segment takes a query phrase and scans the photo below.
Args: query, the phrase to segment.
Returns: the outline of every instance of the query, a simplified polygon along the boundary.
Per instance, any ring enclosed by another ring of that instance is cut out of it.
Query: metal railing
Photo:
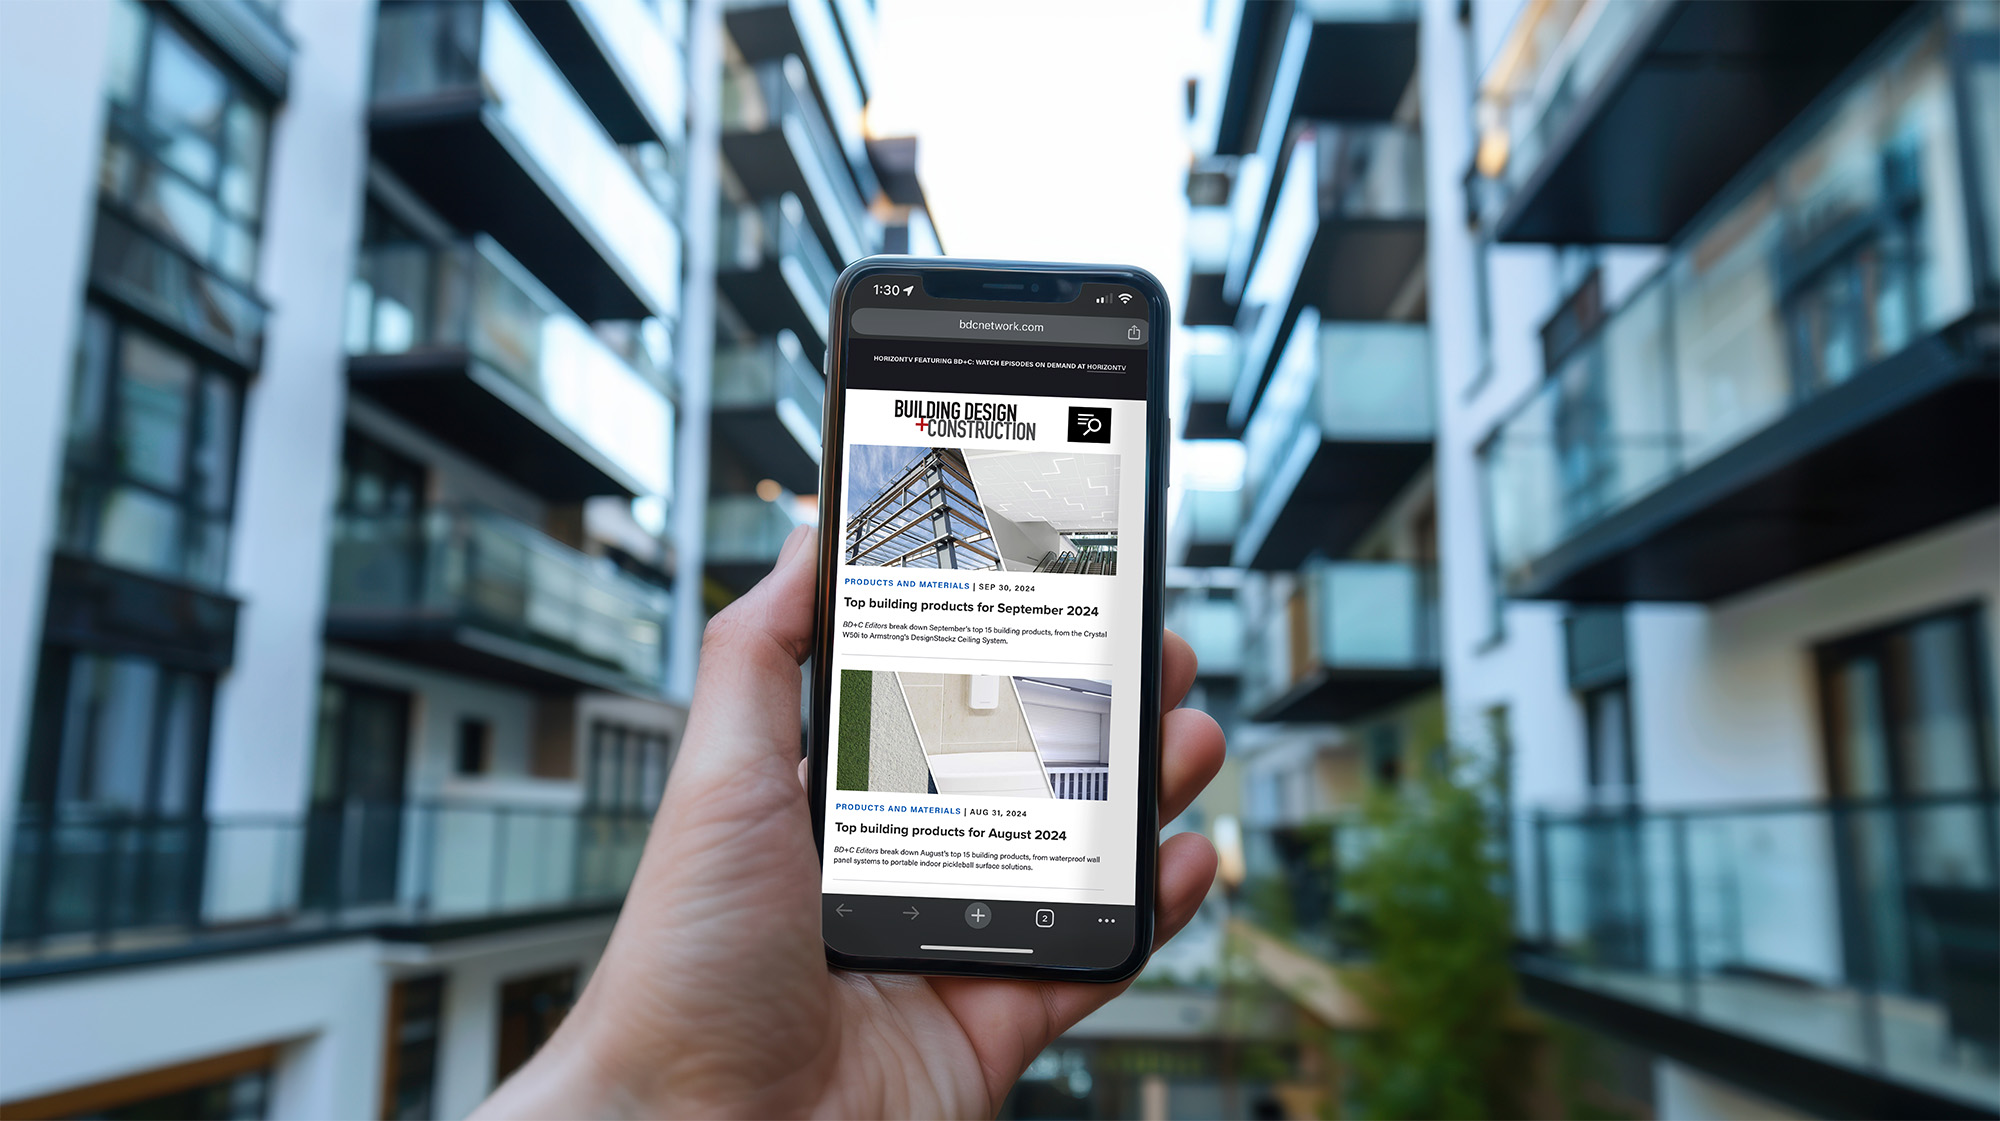
[[[1439,659],[1437,584],[1434,568],[1405,562],[1314,561],[1291,577],[1272,581],[1273,593],[1251,620],[1244,661],[1244,704],[1252,710],[1279,698],[1294,687],[1326,671],[1421,671],[1435,669]]]
[[[641,343],[646,331],[604,332],[625,337],[631,344],[615,350],[598,330],[586,325],[492,239],[484,234],[450,247],[415,241],[363,245],[348,293],[346,349],[352,355],[404,354],[435,348],[459,348],[521,387],[653,494],[666,494],[670,487],[669,469],[673,406],[659,388],[669,375]]]
[[[472,4],[435,0],[383,5],[377,20],[372,96],[377,107],[422,103],[453,95],[477,96],[485,105],[484,113],[506,130],[545,182],[560,192],[585,222],[600,252],[614,255],[652,309],[663,312],[679,307],[680,240],[677,231],[632,166],[507,2],[495,0]]]
[[[1979,226],[1965,191],[1944,19],[1917,25],[1838,95],[1809,112],[1689,233],[1654,277],[1638,289],[1501,424],[1482,460],[1496,548],[1503,571],[1515,577],[1572,535],[1729,449],[1834,386],[1969,314],[1975,307],[1975,229],[1991,227],[1992,206]]]
[[[619,902],[637,866],[651,820],[645,812],[427,801],[383,802],[346,801],[311,808],[301,814],[240,814],[168,819],[25,808],[13,831],[0,966],[131,953],[166,953],[216,939],[244,945],[319,930],[374,929],[571,911]]]
[[[988,569],[1001,567],[998,550],[962,455],[956,449],[933,449],[917,459],[851,515],[841,537],[842,564],[921,568]],[[1042,557],[1042,564],[1080,564],[1077,553]],[[1038,567],[1036,571],[1055,571],[1059,569]]]
[[[671,600],[665,591],[626,576],[607,561],[576,551],[511,518],[480,509],[436,509],[419,515],[335,516],[329,590],[329,618],[335,622],[366,625],[443,620],[463,622],[612,670],[644,690],[658,687]]]

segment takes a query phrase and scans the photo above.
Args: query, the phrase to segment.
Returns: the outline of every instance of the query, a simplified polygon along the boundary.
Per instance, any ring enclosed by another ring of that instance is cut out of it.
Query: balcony
[[[371,152],[460,230],[486,230],[572,310],[587,320],[674,317],[678,308],[681,240],[632,165],[559,72],[511,6],[499,0],[475,4],[420,1],[383,6],[378,19],[370,125]]]
[[[724,84],[722,146],[733,172],[754,199],[774,199],[791,192],[801,200],[814,231],[847,263],[877,251],[882,235],[878,224],[868,211],[868,203],[879,192],[872,170],[850,165],[813,97],[806,68],[796,55],[731,71]]]
[[[824,378],[806,359],[795,335],[783,330],[779,335],[752,346],[719,351],[715,360],[712,421],[716,430],[758,470],[792,492],[804,494],[816,493],[819,485],[821,425],[825,392]]]
[[[644,0],[530,0],[514,3],[514,9],[574,91],[614,141],[620,145],[651,143],[678,145],[685,132],[687,72],[684,57],[661,20],[661,14]]]
[[[199,345],[243,371],[255,374],[260,365],[267,310],[258,297],[126,217],[122,208],[101,203],[94,229],[89,278],[92,290]]]
[[[1191,327],[1229,327],[1235,322],[1236,308],[1224,295],[1224,285],[1232,233],[1231,212],[1225,205],[1196,205],[1190,207],[1187,231],[1190,278],[1182,310],[1184,324]]]
[[[1991,421],[2000,397],[1994,310],[1978,300],[1974,276],[1993,276],[1988,213],[1968,213],[1964,180],[1943,26],[1936,20],[1899,40],[1875,70],[1823,105],[1690,235],[1656,276],[1607,319],[1497,430],[1483,462],[1496,551],[1511,596],[1576,602],[1713,601],[1927,530],[2000,503]]]
[[[1335,558],[1347,554],[1429,462],[1434,429],[1429,329],[1421,324],[1323,322],[1309,309],[1300,316],[1270,385],[1245,431],[1244,521],[1231,558],[1236,566],[1270,570],[1291,569],[1315,550]]]
[[[856,177],[872,175],[863,124],[863,111],[869,95],[856,59],[867,59],[868,46],[852,44],[829,0],[723,0],[723,18],[729,37],[749,63],[774,62],[793,55],[801,59],[840,151]],[[840,0],[844,8],[851,1]]]
[[[1803,4],[1772,0],[1717,4],[1672,0],[1575,0],[1527,6],[1481,83],[1480,171],[1496,182],[1503,200],[1493,227],[1500,241],[1566,244],[1668,242],[1911,6],[1907,3]]]
[[[133,818],[24,808],[15,825],[0,964],[0,980],[330,937],[369,933],[389,939],[428,940],[616,911],[637,865],[650,823],[644,812],[412,801],[399,803],[340,803],[291,814],[243,814],[184,819]]]
[[[657,696],[670,601],[665,591],[629,578],[605,560],[580,553],[515,520],[485,510],[434,510],[418,516],[335,517],[326,630],[328,640],[380,650],[395,657],[553,692],[599,689],[643,697]]]
[[[664,370],[638,371],[644,354],[619,355],[488,237],[478,236],[469,243],[439,247],[417,241],[363,246],[349,291],[347,317],[348,377],[353,391],[380,404],[549,501],[571,502],[595,495],[665,495],[671,490],[672,406],[654,385],[667,379]]]
[[[1168,543],[1169,564],[1190,567],[1219,567],[1228,565],[1241,522],[1243,499],[1238,491],[1179,489],[1180,499],[1169,528]]]
[[[781,502],[766,501],[754,495],[714,495],[707,504],[704,563],[710,575],[734,592],[746,591],[773,568],[785,540],[798,523]]]
[[[1210,151],[1219,155],[1251,152],[1274,112],[1280,116],[1279,131],[1292,119],[1388,120],[1415,74],[1420,4],[1406,0],[1303,0],[1288,7],[1252,1],[1240,4],[1228,22],[1219,83],[1198,109],[1198,134],[1212,127]]]
[[[237,66],[272,98],[281,100],[287,96],[291,64],[297,48],[279,19],[276,6],[260,0],[176,0],[172,8],[201,31],[210,42],[227,55]]]
[[[1259,220],[1254,207],[1239,210],[1238,237],[1255,244],[1242,289],[1238,329],[1243,336],[1244,364],[1230,404],[1230,423],[1244,426],[1302,310],[1312,307],[1325,320],[1372,321],[1406,316],[1413,306],[1405,293],[1425,251],[1426,233],[1422,144],[1418,133],[1392,126],[1348,126],[1319,123],[1299,134],[1278,172],[1278,186],[1267,216]],[[1239,199],[1257,196],[1253,172],[1238,177]]]
[[[144,574],[59,550],[52,556],[42,638],[49,643],[101,650],[115,650],[211,672],[227,671],[233,661],[239,601],[184,581]]]
[[[2000,1106],[2000,880],[2000,803],[1990,797],[1537,816],[1518,829],[1515,859],[1523,989],[1532,1002],[1814,1113],[1880,1116],[1991,1116]]]
[[[1183,374],[1189,391],[1179,410],[1182,431],[1178,434],[1185,439],[1233,438],[1241,434],[1228,424],[1228,408],[1241,366],[1236,333],[1227,327],[1189,328],[1185,335]]]
[[[1436,687],[1440,679],[1435,572],[1407,562],[1312,562],[1293,578],[1273,581],[1274,597],[1252,621],[1244,665],[1243,710],[1255,721],[1284,723],[1349,721],[1368,716]]]
[[[781,330],[790,330],[800,341],[811,363],[818,366],[825,348],[830,315],[829,302],[837,272],[807,222],[804,206],[794,194],[754,205],[724,209],[718,224],[718,285],[743,320],[760,334],[774,335]]]
[[[1241,605],[1233,598],[1211,598],[1201,593],[1191,591],[1180,594],[1167,609],[1165,625],[1189,643],[1197,658],[1199,676],[1203,678],[1233,678],[1242,671],[1245,630]]]

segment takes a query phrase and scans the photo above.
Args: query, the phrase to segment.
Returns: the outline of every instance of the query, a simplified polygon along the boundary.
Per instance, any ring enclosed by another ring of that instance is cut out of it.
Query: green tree
[[[1401,790],[1378,793],[1367,807],[1365,850],[1345,875],[1344,892],[1362,922],[1362,940],[1371,964],[1354,978],[1357,991],[1374,1011],[1377,1027],[1354,1041],[1352,1101],[1363,1116],[1382,1118],[1482,1118],[1517,1115],[1528,1078],[1517,1034],[1509,1030],[1515,1004],[1514,981],[1508,958],[1510,928],[1487,769],[1462,754],[1421,769]]]

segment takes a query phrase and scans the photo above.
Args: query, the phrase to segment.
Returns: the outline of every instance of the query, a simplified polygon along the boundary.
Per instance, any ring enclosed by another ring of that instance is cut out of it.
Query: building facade
[[[1217,5],[1191,115],[1190,265],[1178,415],[1196,457],[1244,463],[1182,493],[1175,528],[1184,626],[1209,637],[1221,665],[1205,685],[1230,718],[1248,876],[1280,884],[1293,922],[1337,909],[1339,854],[1323,859],[1327,823],[1455,750],[1498,762],[1523,997],[1624,1055],[1623,1100],[1664,1116],[1861,1112],[1960,1115],[1999,1107],[2000,762],[1994,730],[2000,481],[1995,449],[1999,12],[1990,4],[1701,5],[1674,1],[1303,3]],[[1339,939],[1301,926],[1292,934],[1337,961]]]
[[[0,435],[11,473],[0,624],[0,925],[0,1104],[23,1115],[462,1116],[549,1036],[601,953],[677,749],[700,630],[709,612],[756,578],[815,493],[826,302],[836,264],[870,252],[935,245],[915,176],[914,142],[863,135],[872,8],[859,0],[298,3],[118,1],[10,7],[3,19],[5,148],[39,170],[6,175],[8,404]]]

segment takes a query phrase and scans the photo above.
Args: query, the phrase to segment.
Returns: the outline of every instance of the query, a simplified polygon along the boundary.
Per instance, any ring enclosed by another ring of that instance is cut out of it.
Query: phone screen
[[[1126,284],[1082,283],[1065,303],[933,299],[917,275],[861,277],[845,307],[843,392],[822,532],[837,534],[829,633],[821,648],[831,680],[824,734],[823,929],[829,947],[852,956],[1105,969],[1129,959],[1137,934],[1142,848],[1142,709],[1148,519],[1147,390],[1153,328],[1144,292]]]

